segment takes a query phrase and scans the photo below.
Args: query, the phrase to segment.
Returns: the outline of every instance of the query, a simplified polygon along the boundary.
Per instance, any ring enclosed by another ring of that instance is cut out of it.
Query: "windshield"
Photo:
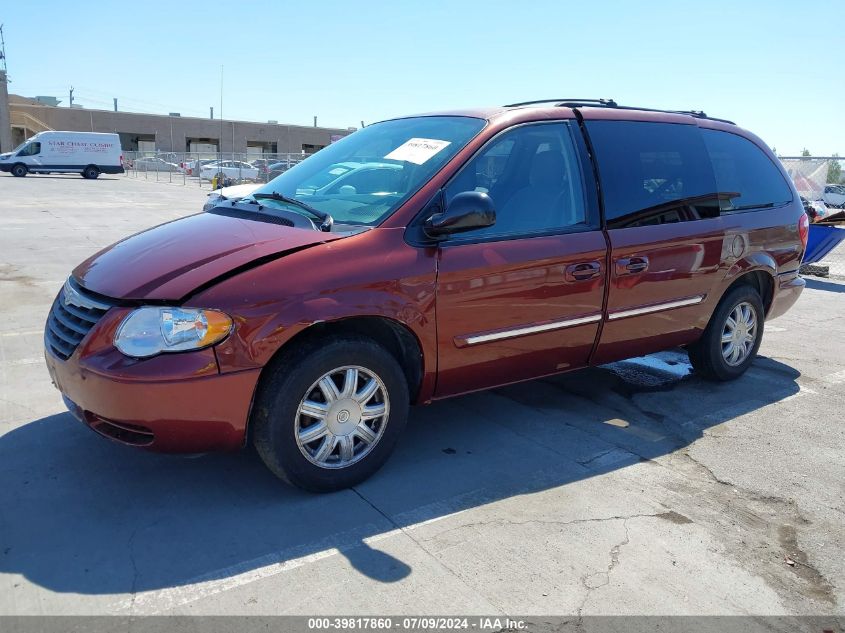
[[[373,226],[389,215],[422,186],[484,127],[485,121],[477,118],[453,116],[432,116],[402,119],[373,124],[332,144],[288,170],[259,189],[254,193],[269,194],[276,193],[305,202],[310,206],[331,215],[336,223]],[[266,198],[261,200],[262,205],[293,210],[290,203]]]
[[[32,139],[27,139],[11,151],[12,154],[16,153],[26,146]]]

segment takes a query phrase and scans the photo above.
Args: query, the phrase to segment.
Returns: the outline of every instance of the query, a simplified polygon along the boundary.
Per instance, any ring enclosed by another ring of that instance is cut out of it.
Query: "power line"
[[[83,86],[78,87],[86,93],[103,97],[107,97],[111,99],[118,98],[120,102],[126,102],[140,104],[147,106],[152,106],[163,110],[172,111],[174,106],[157,102],[153,102],[145,100],[129,97],[125,95],[100,91]],[[199,110],[180,108],[181,111],[193,113],[199,116],[204,116],[204,112]]]

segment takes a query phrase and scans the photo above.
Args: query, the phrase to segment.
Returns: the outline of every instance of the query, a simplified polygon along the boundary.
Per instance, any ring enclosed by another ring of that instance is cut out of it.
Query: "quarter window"
[[[466,191],[479,191],[487,193],[492,199],[496,210],[495,225],[464,234],[469,238],[522,235],[557,231],[586,223],[586,208],[583,179],[569,122],[520,126],[504,133],[490,143],[466,165],[446,189],[446,204],[457,194]]]
[[[693,125],[622,121],[591,121],[586,124],[598,163],[605,208],[606,221],[609,228],[616,228],[671,223],[715,217],[719,215],[719,192],[707,152],[698,127]]]
[[[748,139],[726,132],[705,129],[701,132],[712,163],[719,191],[725,193],[722,204],[722,212],[750,210],[775,206],[789,202],[793,199],[792,191],[775,165],[763,151]]]

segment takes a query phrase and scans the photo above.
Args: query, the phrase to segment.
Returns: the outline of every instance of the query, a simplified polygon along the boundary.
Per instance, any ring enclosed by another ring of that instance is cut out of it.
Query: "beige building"
[[[9,94],[9,109],[13,147],[37,132],[47,130],[109,132],[119,133],[124,151],[201,152],[230,152],[256,154],[267,153],[312,153],[354,130],[267,123],[262,123],[165,115],[140,114],[127,112],[51,106],[29,98]]]

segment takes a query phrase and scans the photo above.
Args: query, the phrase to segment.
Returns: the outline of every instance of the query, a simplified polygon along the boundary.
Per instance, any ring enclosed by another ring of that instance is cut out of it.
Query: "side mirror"
[[[452,234],[491,226],[495,223],[496,215],[492,199],[485,193],[473,191],[458,193],[451,201],[444,212],[435,214],[426,220],[423,226],[424,234],[433,239],[440,239]]]

